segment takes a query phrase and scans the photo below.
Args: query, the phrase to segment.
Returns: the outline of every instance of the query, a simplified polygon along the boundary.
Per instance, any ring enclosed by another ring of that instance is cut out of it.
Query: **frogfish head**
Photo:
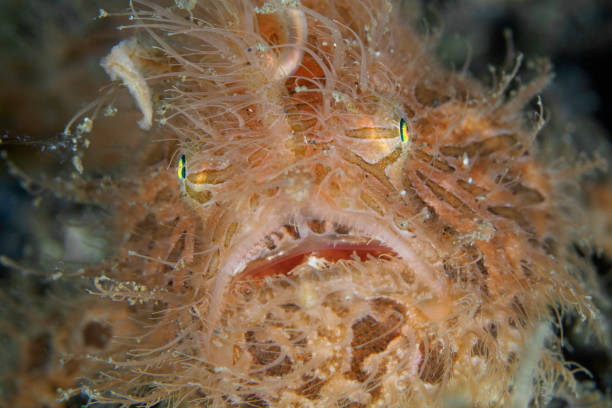
[[[509,96],[505,91],[511,76],[490,90],[465,74],[443,68],[432,53],[433,41],[406,24],[412,10],[383,0],[317,0],[257,2],[236,0],[183,2],[167,8],[146,1],[131,12],[139,35],[116,46],[102,64],[132,94],[144,116],[140,127],[148,129],[159,160],[144,167],[126,186],[116,210],[121,238],[111,272],[95,282],[100,294],[130,302],[129,324],[118,325],[115,344],[105,351],[112,377],[93,378],[90,390],[102,402],[128,394],[131,402],[155,402],[170,398],[195,406],[236,407],[317,406],[344,407],[487,406],[523,406],[543,400],[572,376],[554,351],[553,310],[573,310],[592,319],[596,312],[584,293],[571,248],[574,231],[557,194],[563,184],[537,153],[534,138],[542,123],[541,113],[535,121],[522,113],[523,106],[548,81],[547,71]]]

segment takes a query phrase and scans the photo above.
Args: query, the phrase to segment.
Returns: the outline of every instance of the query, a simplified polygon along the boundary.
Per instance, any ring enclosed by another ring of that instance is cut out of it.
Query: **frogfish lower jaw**
[[[256,240],[246,238],[252,230],[243,232],[244,239],[238,236],[213,280],[205,320],[207,329],[201,334],[202,358],[230,382],[248,375],[271,388],[245,384],[245,389],[256,388],[266,396],[282,384],[281,378],[318,378],[324,398],[333,399],[338,387],[350,389],[351,398],[366,403],[379,397],[370,391],[379,379],[409,383],[422,377],[433,383],[451,368],[445,363],[450,357],[443,353],[435,357],[445,361],[431,369],[430,350],[438,351],[438,346],[416,336],[417,327],[443,320],[453,313],[451,298],[432,281],[441,273],[435,266],[425,264],[424,257],[412,248],[409,238],[367,212],[332,210],[319,203],[287,214],[275,223],[262,229]],[[234,262],[233,256],[242,257],[240,263]]]
[[[284,217],[279,217],[280,221],[268,228],[260,229],[260,233],[253,238],[252,230],[245,231],[243,239],[237,238],[220,266],[212,287],[207,319],[211,332],[218,322],[224,309],[235,295],[246,287],[255,289],[269,279],[275,280],[290,279],[306,270],[314,273],[331,268],[344,267],[347,263],[360,264],[367,268],[376,268],[380,262],[393,263],[413,274],[418,282],[434,297],[442,296],[443,286],[434,266],[427,264],[410,243],[412,236],[387,226],[380,218],[364,212],[331,210],[322,204],[318,206],[309,206]]]

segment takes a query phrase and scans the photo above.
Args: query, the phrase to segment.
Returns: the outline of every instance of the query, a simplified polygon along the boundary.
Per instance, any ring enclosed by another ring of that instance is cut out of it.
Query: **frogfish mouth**
[[[390,257],[398,255],[390,248],[371,238],[352,235],[351,229],[342,225],[331,225],[327,222],[313,219],[307,222],[307,231],[290,223],[266,236],[262,242],[264,249],[259,257],[249,262],[236,277],[237,281],[257,281],[268,276],[283,275],[289,275],[297,268],[306,263],[312,267],[349,259],[364,261],[386,255]]]

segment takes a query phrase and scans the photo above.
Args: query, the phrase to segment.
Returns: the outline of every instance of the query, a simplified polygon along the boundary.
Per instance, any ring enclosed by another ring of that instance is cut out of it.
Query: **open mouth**
[[[234,247],[219,270],[211,289],[207,317],[209,330],[207,336],[212,336],[228,301],[233,301],[233,296],[238,293],[251,294],[250,288],[258,287],[269,279],[280,278],[294,278],[307,271],[321,271],[340,266],[343,270],[349,261],[360,262],[382,261],[395,263],[399,262],[409,268],[415,279],[430,289],[435,294],[443,293],[444,288],[435,277],[435,267],[424,262],[422,255],[415,250],[419,246],[412,242],[416,237],[406,236],[383,225],[374,217],[362,214],[332,213],[334,220],[322,220],[317,216],[299,215],[287,218],[285,222],[257,237],[252,230],[247,230],[242,238]]]
[[[242,271],[235,276],[235,281],[258,281],[268,277],[283,275],[288,276],[300,265],[307,264],[316,268],[343,260],[357,260],[362,262],[373,259],[397,257],[397,253],[393,249],[376,239],[355,234],[349,227],[318,220],[310,220],[300,228],[290,225],[286,225],[266,237],[257,245],[261,247],[259,256],[247,263]]]

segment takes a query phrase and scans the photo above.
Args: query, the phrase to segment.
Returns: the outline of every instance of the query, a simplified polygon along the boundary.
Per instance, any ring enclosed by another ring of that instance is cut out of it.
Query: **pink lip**
[[[266,258],[257,259],[249,263],[245,269],[236,279],[239,281],[257,281],[269,276],[283,275],[287,275],[296,267],[306,262],[310,256],[314,256],[318,258],[322,258],[330,262],[336,262],[340,260],[345,260],[354,259],[355,255],[362,261],[367,261],[370,255],[376,258],[382,255],[396,256],[395,251],[375,240],[371,240],[367,242],[350,242],[339,240],[333,240],[318,238],[305,240],[300,245],[274,257],[272,259]]]

